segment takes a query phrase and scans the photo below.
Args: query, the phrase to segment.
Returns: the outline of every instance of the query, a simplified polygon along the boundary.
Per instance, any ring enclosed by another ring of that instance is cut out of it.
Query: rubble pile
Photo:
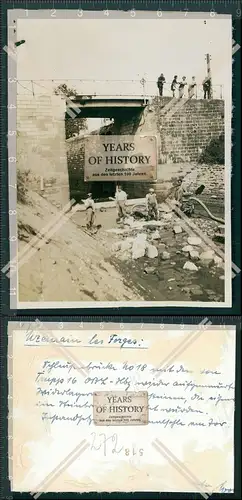
[[[212,240],[215,233],[219,231],[219,224],[214,221],[192,218],[192,224],[206,236],[206,238],[196,236],[192,229],[188,230],[189,226],[173,212],[169,206],[162,204],[159,208],[160,216],[160,220],[156,221],[148,221],[144,218],[138,220],[132,216],[127,217],[118,229],[107,230],[111,233],[112,232],[116,240],[112,245],[112,252],[115,257],[122,261],[138,261],[143,258],[144,264],[144,273],[149,274],[154,273],[159,265],[161,269],[164,261],[168,261],[173,269],[177,268],[182,269],[186,272],[194,273],[206,267],[210,269],[212,274],[214,269],[224,269],[223,253],[221,245],[212,245]],[[150,260],[154,262],[154,266],[149,264]]]

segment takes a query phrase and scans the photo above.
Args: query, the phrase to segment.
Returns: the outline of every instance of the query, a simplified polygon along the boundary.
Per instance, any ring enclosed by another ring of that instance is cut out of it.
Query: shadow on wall
[[[225,151],[224,134],[220,134],[219,138],[212,138],[210,142],[205,148],[202,153],[199,159],[199,163],[210,164],[217,164],[224,165],[225,161]]]
[[[84,160],[85,152],[84,139],[76,137],[75,141],[67,142],[67,148],[68,170],[70,190],[70,198],[79,202],[87,196],[87,193],[91,192],[96,201],[108,201],[109,197],[115,195],[116,186],[119,182],[110,181],[100,182],[84,182]],[[92,132],[92,135],[100,134],[101,135],[134,135],[136,132],[142,119],[142,112],[132,111],[132,113],[126,112],[121,112],[114,118],[114,122],[108,125],[102,127],[98,130]],[[128,191],[129,198],[134,198],[143,197],[147,190],[147,183],[123,182],[122,185],[124,189]]]

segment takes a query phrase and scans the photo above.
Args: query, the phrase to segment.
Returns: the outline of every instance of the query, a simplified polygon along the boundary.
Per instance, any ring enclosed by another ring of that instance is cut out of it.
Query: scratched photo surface
[[[138,11],[133,18],[129,12],[115,12],[109,17],[100,12],[51,11],[37,10],[9,11],[9,24],[18,26],[16,30],[9,30],[10,43],[18,42],[15,52],[15,62],[10,58],[11,76],[16,78],[15,85],[9,81],[9,102],[16,102],[16,110],[9,108],[9,121],[15,117],[17,135],[8,139],[11,146],[16,142],[16,166],[11,164],[11,179],[10,200],[14,199],[13,188],[17,184],[17,203],[11,201],[10,225],[13,233],[16,222],[18,240],[11,239],[12,258],[9,266],[11,279],[11,308],[37,308],[136,306],[231,306],[231,257],[230,212],[232,39],[231,15],[218,15],[214,18],[208,13],[191,13],[185,18],[182,12],[165,12],[160,19],[156,13]]]
[[[199,492],[205,499],[214,492],[231,493],[234,487],[234,400],[235,378],[235,327],[218,328],[210,325],[186,326],[182,329],[178,326],[166,326],[158,331],[151,327],[143,330],[130,327],[121,331],[117,325],[106,326],[101,331],[98,324],[86,325],[82,328],[74,323],[71,330],[60,330],[57,323],[49,329],[47,324],[40,330],[35,326],[24,325],[21,329],[14,323],[9,325],[9,391],[9,432],[11,488],[15,491],[48,492],[134,491]],[[94,394],[98,394],[98,413],[120,418],[123,413],[126,424],[101,426],[95,425],[93,408]],[[126,413],[137,419],[144,410],[145,401],[148,401],[148,425],[127,425]],[[140,393],[143,397],[134,398],[133,392]]]

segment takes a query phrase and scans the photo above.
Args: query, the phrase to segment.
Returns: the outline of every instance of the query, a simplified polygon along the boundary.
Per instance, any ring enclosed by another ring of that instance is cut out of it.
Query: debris
[[[175,278],[171,278],[167,280],[169,281],[167,282],[175,281]]]
[[[198,267],[192,262],[188,261],[184,264],[183,269],[193,271],[197,271],[198,269]]]
[[[152,240],[156,240],[160,239],[161,235],[160,237],[160,234],[158,230],[154,230],[156,231],[152,234],[151,238]]]
[[[215,234],[213,238],[214,241],[221,243],[225,243],[225,235],[221,233],[215,233]]]
[[[145,273],[147,274],[151,274],[155,272],[156,268],[154,267],[146,267],[144,270]]]
[[[132,217],[126,217],[124,222],[125,222],[126,225],[128,225],[132,226],[134,222],[134,218]]]
[[[154,245],[148,244],[146,251],[147,251],[147,256],[150,258],[154,258],[158,256],[158,251],[156,247]]]
[[[187,238],[189,239],[187,240],[189,245],[200,245],[202,244],[202,240],[198,237],[191,236]]]
[[[111,249],[113,253],[118,252],[121,248],[121,242],[115,242],[114,244],[113,242],[112,248],[113,249]]]
[[[147,245],[147,240],[146,242],[147,236],[147,235],[143,233],[140,233],[135,239],[133,243],[132,252],[132,259],[137,259],[144,256]]]
[[[209,250],[202,252],[199,257],[201,261],[206,262],[212,261],[214,258],[214,254],[215,254],[214,250]]]
[[[194,295],[203,295],[203,292],[200,286],[199,285],[195,285],[191,287],[190,292]]]
[[[188,253],[194,250],[193,246],[191,245],[187,245],[183,247],[182,250],[183,252],[187,252]]]
[[[164,251],[161,256],[162,260],[168,260],[170,257],[170,253],[165,251]]]
[[[219,277],[220,280],[224,280],[225,279],[224,275],[223,275]]]
[[[182,227],[180,226],[174,226],[173,230],[175,234],[178,234],[183,232]]]
[[[118,229],[114,228],[112,229],[107,229],[106,232],[111,233],[117,234],[121,234],[129,232],[129,229]]]
[[[213,259],[215,264],[216,264],[217,267],[219,267],[223,268],[224,266],[224,262],[222,258],[216,255],[215,255]]]
[[[121,242],[121,246],[120,248],[121,252],[124,252],[130,249],[131,249],[132,245],[132,244],[129,240],[128,242],[126,238],[125,240]]]
[[[163,222],[159,221],[151,221],[147,222],[143,222],[142,225],[142,226],[146,226],[149,229],[154,229],[154,227],[158,227],[163,226]]]
[[[199,259],[199,252],[196,250],[192,250],[189,252],[191,259],[195,260]]]
[[[172,218],[173,214],[172,212],[168,213],[164,213],[163,216],[164,219],[169,220]]]
[[[168,213],[172,212],[172,208],[167,205],[168,204],[162,203],[159,206],[159,211],[162,212]]]
[[[119,254],[118,256],[119,260],[124,261],[130,260],[130,252],[127,250],[124,251],[120,253]]]

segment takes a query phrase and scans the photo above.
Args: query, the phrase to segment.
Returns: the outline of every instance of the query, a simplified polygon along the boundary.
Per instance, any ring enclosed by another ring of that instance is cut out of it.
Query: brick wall
[[[204,150],[210,146],[212,139],[217,139],[224,134],[224,101],[222,100],[177,100],[171,108],[168,108],[172,98],[156,98],[151,107],[157,118],[158,132],[160,136],[160,151],[161,157],[160,159],[162,163],[177,163],[194,161],[198,161]]]
[[[17,167],[20,172],[30,171],[28,178],[29,188],[36,191],[58,207],[62,207],[70,200],[65,135],[65,103],[59,96],[41,95],[34,96],[29,94],[24,95],[18,95],[17,104]]]

